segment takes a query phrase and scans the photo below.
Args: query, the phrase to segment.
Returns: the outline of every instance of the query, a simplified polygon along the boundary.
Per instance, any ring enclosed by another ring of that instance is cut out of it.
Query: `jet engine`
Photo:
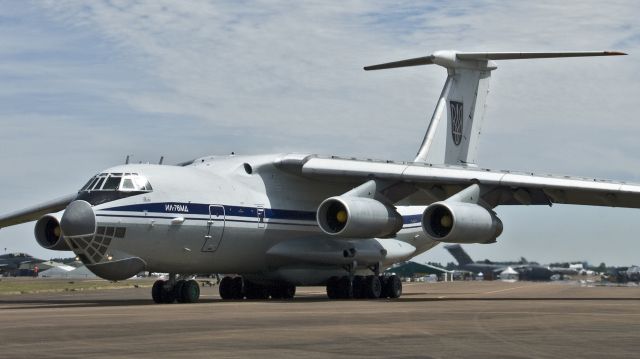
[[[348,238],[376,238],[391,237],[402,228],[403,222],[402,218],[393,207],[384,204],[374,199],[351,196],[337,196],[329,198],[322,202],[317,211],[317,221],[321,229],[329,235]]]
[[[60,225],[60,219],[54,214],[47,214],[40,218],[36,223],[34,233],[38,244],[47,249],[54,250],[70,251],[71,249],[63,237]]]
[[[448,202],[447,201],[434,203],[427,207],[423,213],[422,220],[422,224],[424,232],[435,240],[442,242],[453,243],[490,243],[495,242],[496,238],[502,233],[503,228],[502,221],[491,211],[479,205],[470,203],[460,202]]]

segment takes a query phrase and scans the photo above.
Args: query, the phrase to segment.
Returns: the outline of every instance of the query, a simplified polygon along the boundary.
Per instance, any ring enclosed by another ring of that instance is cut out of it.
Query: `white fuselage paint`
[[[273,163],[278,155],[268,156],[233,156],[198,159],[194,164],[185,167],[139,164],[126,165],[110,168],[106,172],[133,172],[145,176],[154,188],[151,192],[104,203],[94,207],[98,227],[127,228],[124,238],[113,238],[101,262],[137,257],[145,262],[147,271],[189,274],[194,273],[236,273],[262,280],[286,280],[299,284],[314,284],[323,282],[332,274],[345,273],[341,255],[344,249],[353,248],[360,254],[384,252],[379,263],[384,267],[406,260],[431,248],[437,244],[424,234],[421,227],[421,216],[425,206],[400,206],[396,208],[403,217],[404,225],[394,238],[376,239],[343,239],[330,236],[321,231],[315,218],[317,207],[326,198],[344,193],[361,183],[319,181],[290,174],[275,167]],[[369,271],[366,259],[357,257],[359,271]],[[252,174],[246,172],[244,163],[251,165]],[[333,255],[338,262],[328,260]]]

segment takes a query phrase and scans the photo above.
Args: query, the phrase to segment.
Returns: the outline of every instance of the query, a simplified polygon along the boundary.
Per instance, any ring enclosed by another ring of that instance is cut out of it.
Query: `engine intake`
[[[338,196],[329,198],[322,202],[317,211],[317,221],[321,229],[329,235],[348,238],[378,238],[391,237],[401,229],[403,224],[402,218],[393,207],[384,204],[374,199],[357,197],[343,196]]]
[[[71,249],[67,244],[63,237],[60,225],[60,220],[55,214],[47,214],[40,218],[36,223],[34,233],[37,241],[39,245],[47,249],[53,250],[70,251]]]
[[[502,233],[503,228],[502,221],[492,212],[479,205],[470,203],[458,202],[436,202],[427,207],[423,213],[422,220],[422,224],[424,232],[435,240],[442,242],[453,243],[490,243],[495,242],[496,238]]]

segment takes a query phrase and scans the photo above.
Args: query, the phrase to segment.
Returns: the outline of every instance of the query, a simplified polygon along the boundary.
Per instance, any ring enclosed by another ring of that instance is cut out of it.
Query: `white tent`
[[[84,278],[91,279],[99,278],[84,266],[82,266],[71,270],[66,270],[62,268],[58,267],[54,267],[50,269],[43,271],[39,273],[39,277],[50,278],[61,278],[84,279]]]
[[[510,266],[503,270],[500,274],[500,279],[504,281],[516,281],[519,279],[519,275],[517,271],[516,271],[511,267]]]

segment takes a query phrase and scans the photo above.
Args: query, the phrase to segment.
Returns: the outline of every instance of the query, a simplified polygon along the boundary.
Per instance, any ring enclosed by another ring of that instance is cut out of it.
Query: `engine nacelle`
[[[433,239],[441,242],[454,243],[490,243],[495,242],[496,238],[502,233],[503,228],[502,221],[492,212],[476,204],[460,202],[436,202],[427,207],[423,213],[422,220],[422,225],[424,232]]]
[[[374,199],[357,197],[343,196],[337,196],[329,198],[322,202],[317,211],[317,221],[321,229],[329,235],[348,238],[378,238],[391,237],[401,229],[403,224],[402,218],[393,207],[384,204]]]
[[[47,249],[53,250],[70,251],[72,250],[67,244],[63,237],[60,225],[60,218],[54,214],[47,214],[40,218],[36,223],[34,233],[38,244]]]

